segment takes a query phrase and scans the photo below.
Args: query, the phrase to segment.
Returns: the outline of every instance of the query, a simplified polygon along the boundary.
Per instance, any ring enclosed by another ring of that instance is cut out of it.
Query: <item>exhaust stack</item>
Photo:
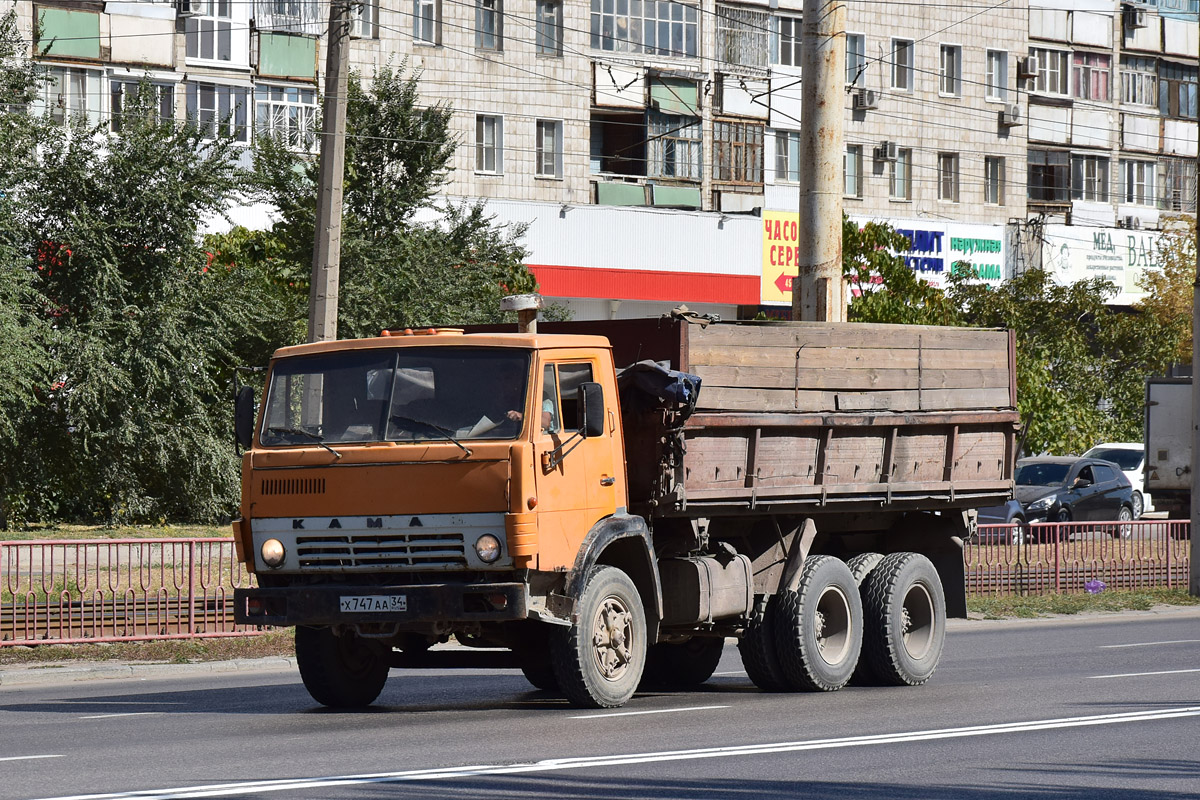
[[[517,311],[518,319],[518,332],[536,334],[537,330],[537,310],[543,307],[542,297],[538,294],[523,294],[503,297],[501,301],[501,311]]]

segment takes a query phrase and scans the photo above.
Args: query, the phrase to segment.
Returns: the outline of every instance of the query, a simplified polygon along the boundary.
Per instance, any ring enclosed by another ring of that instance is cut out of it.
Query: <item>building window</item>
[[[1167,62],[1161,62],[1159,74],[1159,110],[1163,115],[1179,118],[1197,119],[1197,67]]]
[[[865,52],[865,36],[861,34],[846,34],[846,83],[855,86],[862,86],[864,82],[864,75],[866,67]]]
[[[657,178],[674,178],[698,181],[702,178],[702,132],[701,121],[698,117],[668,115],[649,110],[647,124],[648,153],[647,160],[647,176]]]
[[[713,180],[730,183],[759,185],[763,184],[763,149],[765,130],[764,125],[738,121],[713,120]]]
[[[986,99],[1003,102],[1007,100],[1008,66],[1008,55],[1007,51],[988,50],[986,54],[986,72],[985,76],[986,94]]]
[[[562,178],[563,144],[563,122],[554,120],[536,120],[536,175],[540,177],[553,178]]]
[[[892,73],[891,88],[907,92],[912,91],[913,85],[913,42],[910,40],[892,39]]]
[[[1069,199],[1069,156],[1067,152],[1030,149],[1027,154],[1028,170],[1027,187],[1028,199],[1035,202],[1054,203],[1066,203]]]
[[[413,0],[413,38],[414,42],[436,45],[440,43],[440,0]]]
[[[232,8],[234,0],[188,0],[194,15],[185,18],[186,58],[191,59],[232,62]]]
[[[985,171],[984,196],[985,203],[995,205],[1005,205],[1006,162],[1003,157],[987,156],[984,160]]]
[[[1121,103],[1154,107],[1158,101],[1156,60],[1152,58],[1144,58],[1128,56],[1121,56]]]
[[[889,181],[890,200],[912,200],[912,149],[898,149],[896,161],[891,162]]]
[[[775,181],[799,182],[799,161],[800,133],[792,131],[776,131],[776,143]]]
[[[801,51],[801,44],[802,38],[801,21],[799,17],[781,15],[772,17],[772,41],[771,64],[798,67],[802,66]]]
[[[1071,195],[1074,200],[1105,202],[1109,201],[1109,159],[1105,157],[1086,155],[1073,155],[1071,159],[1072,171]]]
[[[859,145],[848,145],[844,154],[843,161],[844,195],[853,198],[863,198],[863,147]]]
[[[254,0],[251,13],[256,30],[285,32],[297,34],[320,35],[327,20],[321,18],[322,8],[310,0]],[[218,12],[222,11],[220,6],[229,4],[218,2]],[[229,0],[234,4],[245,0]],[[218,16],[228,16],[228,13],[219,13]],[[204,9],[211,17],[211,11]],[[203,8],[205,2],[198,4]],[[191,3],[193,9],[198,5]]]
[[[959,155],[951,153],[941,153],[938,157],[938,200],[959,203]]]
[[[1123,160],[1120,162],[1121,174],[1121,195],[1119,199],[1123,203],[1139,205],[1152,205],[1156,204],[1155,182],[1156,166],[1154,162]]]
[[[60,124],[78,116],[85,116],[92,125],[99,120],[99,79],[101,75],[97,72],[78,68],[50,67],[46,71],[46,82],[41,88],[42,102],[52,121]],[[89,92],[89,84],[96,88]]]
[[[1037,59],[1038,67],[1037,75],[1034,81],[1034,91],[1041,93],[1067,96],[1069,92],[1069,52],[1039,48],[1030,49],[1030,55]]]
[[[1192,213],[1197,213],[1197,164],[1194,159],[1166,158],[1159,161],[1158,183],[1160,192],[1159,207],[1165,210]]]
[[[205,139],[215,139],[219,134],[232,136],[235,141],[247,142],[249,136],[247,122],[249,88],[209,83],[190,82],[186,85],[187,97],[187,115],[189,120],[197,126]]]
[[[1110,97],[1109,84],[1111,58],[1107,55],[1076,52],[1073,57],[1073,93],[1076,98],[1101,101],[1108,101]]]
[[[631,0],[617,3],[612,0],[591,0],[591,19],[590,40],[592,49],[620,52],[642,53],[667,56],[694,57],[698,54],[699,7],[673,1]]]
[[[494,115],[476,115],[476,172],[499,173],[503,172],[503,117]]]
[[[961,92],[961,47],[942,44],[940,54],[939,87],[940,94],[948,96],[959,96]]]
[[[112,132],[121,132],[123,118],[137,102],[142,85],[140,81],[130,80],[112,80],[110,83],[111,111],[110,123]],[[174,84],[148,83],[148,88],[153,94],[153,101],[147,104],[156,124],[174,121]]]
[[[355,38],[370,39],[376,38],[378,30],[378,5],[376,0],[363,0],[352,5],[352,19],[351,36]]]
[[[475,12],[476,27],[475,44],[477,49],[497,51],[501,49],[502,38],[503,10],[503,0],[476,0]]]
[[[767,12],[722,5],[716,5],[716,50],[718,60],[724,64],[766,68],[769,50],[773,42],[769,35],[772,21]]]
[[[317,146],[315,127],[318,112],[316,92],[313,88],[290,86],[286,87],[258,84],[255,88],[255,134],[279,137],[289,148],[312,152]]]
[[[536,13],[536,53],[545,56],[561,56],[563,40],[563,8],[561,0],[537,0]]]

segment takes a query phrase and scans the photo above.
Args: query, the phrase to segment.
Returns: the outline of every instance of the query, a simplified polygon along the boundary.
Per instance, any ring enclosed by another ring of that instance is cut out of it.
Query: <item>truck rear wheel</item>
[[[859,659],[863,634],[863,612],[857,584],[848,566],[839,559],[824,554],[806,557],[797,589],[781,591],[774,623],[776,651],[786,679],[793,689],[812,691],[837,691],[851,679]]]
[[[314,700],[326,706],[338,708],[363,707],[369,705],[379,696],[387,679],[389,668],[383,646],[377,642],[359,637],[349,632],[337,636],[331,628],[316,628],[300,626],[295,630],[295,648],[297,663],[304,685]]]
[[[550,641],[552,662],[559,686],[573,704],[582,707],[603,708],[620,707],[631,698],[641,679],[647,652],[647,629],[644,610],[637,588],[625,573],[614,567],[601,565],[592,569],[578,602],[578,622],[570,627],[555,630]]]
[[[867,578],[862,589],[865,624],[863,655],[872,682],[888,685],[920,685],[931,677],[940,659],[944,643],[946,612],[943,589],[935,568],[928,558],[918,553],[904,552],[887,555]]]
[[[743,665],[749,678],[761,690],[769,692],[778,692],[787,691],[789,687],[776,654],[773,626],[778,601],[776,595],[765,595],[758,598],[751,612],[748,622],[738,645]]]
[[[723,638],[693,637],[684,643],[660,642],[649,648],[642,684],[647,687],[680,690],[695,689],[707,681],[715,671],[722,655],[724,643]]]

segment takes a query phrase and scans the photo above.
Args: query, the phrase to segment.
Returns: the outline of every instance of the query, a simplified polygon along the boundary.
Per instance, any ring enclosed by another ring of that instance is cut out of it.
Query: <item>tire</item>
[[[1144,501],[1143,496],[1140,491],[1134,490],[1131,498],[1132,506],[1132,518],[1135,520],[1141,519],[1144,513]]]
[[[759,689],[769,692],[786,692],[789,687],[776,654],[773,626],[778,600],[776,595],[763,595],[757,599],[738,646],[742,662],[748,676]]]
[[[642,687],[672,690],[693,690],[705,683],[714,673],[722,655],[724,646],[723,638],[694,637],[683,643],[661,642],[649,647],[642,683]]]
[[[856,584],[860,586],[868,575],[878,564],[883,558],[882,554],[869,552],[856,555],[846,562],[855,580]]]
[[[520,668],[527,681],[537,689],[549,692],[559,692],[560,687],[553,667],[549,644],[550,632],[534,628],[528,631],[513,648],[520,660]]]
[[[806,557],[797,589],[781,591],[774,621],[776,654],[790,688],[806,691],[836,691],[846,685],[853,675],[860,656],[863,633],[863,614],[858,585],[846,563],[827,554]]]
[[[637,689],[645,664],[647,649],[647,629],[645,615],[637,588],[625,573],[614,567],[602,565],[592,568],[577,604],[578,622],[568,628],[555,628],[550,639],[551,660],[559,686],[573,705],[590,708],[613,708],[625,704]]]
[[[329,628],[317,628],[298,626],[295,632],[295,648],[297,663],[303,683],[313,699],[325,706],[336,708],[356,708],[368,706],[379,696],[387,679],[389,668],[384,647],[377,642],[348,633],[338,636]]]
[[[1030,529],[1024,518],[1016,517],[1011,522],[1015,526],[1011,531],[1010,544],[1020,546],[1030,542]]]
[[[873,681],[885,685],[920,685],[929,680],[937,666],[943,649],[946,626],[946,609],[943,589],[935,568],[926,556],[909,552],[888,555],[872,573],[862,588],[864,623],[863,657]]]
[[[543,663],[522,663],[521,670],[527,681],[537,689],[549,692],[557,692],[561,689],[553,667],[548,661]]]
[[[1134,518],[1133,512],[1129,506],[1122,505],[1118,513],[1118,524],[1111,529],[1113,538],[1119,538],[1125,540],[1132,538],[1133,525],[1123,523],[1130,523]]]

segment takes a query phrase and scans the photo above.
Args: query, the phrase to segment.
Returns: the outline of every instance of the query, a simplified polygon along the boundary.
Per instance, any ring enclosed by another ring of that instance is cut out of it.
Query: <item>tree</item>
[[[1178,337],[1178,347],[1174,355],[1175,362],[1191,363],[1193,350],[1192,331],[1193,295],[1197,264],[1196,237],[1196,218],[1180,215],[1160,237],[1161,270],[1146,271],[1140,285],[1146,290],[1147,296],[1136,305],[1147,314],[1155,318],[1159,325]]]
[[[351,74],[347,120],[346,175],[344,184],[338,332],[341,337],[376,336],[381,329],[430,324],[463,324],[501,321],[499,298],[506,293],[534,291],[537,282],[522,262],[527,253],[519,242],[525,226],[499,224],[485,212],[483,202],[436,203],[434,196],[441,186],[457,145],[450,129],[452,110],[445,105],[420,106],[418,90],[419,73],[408,73],[405,64],[394,70],[390,65],[379,69],[365,89],[358,74]],[[262,196],[280,210],[281,220],[273,230],[283,258],[307,272],[312,256],[318,159],[295,151],[281,138],[256,137],[255,164]]]
[[[45,343],[44,360],[38,364],[34,398],[0,452],[5,509],[10,521],[51,517],[117,522],[175,518],[211,521],[233,509],[238,487],[237,464],[232,454],[229,388],[237,340],[255,335],[263,302],[240,274],[217,280],[199,243],[198,220],[224,211],[235,191],[246,183],[231,136],[157,120],[148,81],[124,105],[121,135],[89,127],[82,118],[61,126],[26,114],[8,114],[0,145],[6,189],[2,204],[9,244],[23,278],[6,286],[46,300],[36,309]],[[37,148],[20,149],[32,136]]]
[[[885,223],[868,222],[861,227],[843,215],[843,275],[850,284],[853,297],[848,309],[848,320],[858,322],[884,322],[906,324],[962,325],[959,310],[943,291],[918,278],[898,253],[907,252],[911,246],[909,240]]]

